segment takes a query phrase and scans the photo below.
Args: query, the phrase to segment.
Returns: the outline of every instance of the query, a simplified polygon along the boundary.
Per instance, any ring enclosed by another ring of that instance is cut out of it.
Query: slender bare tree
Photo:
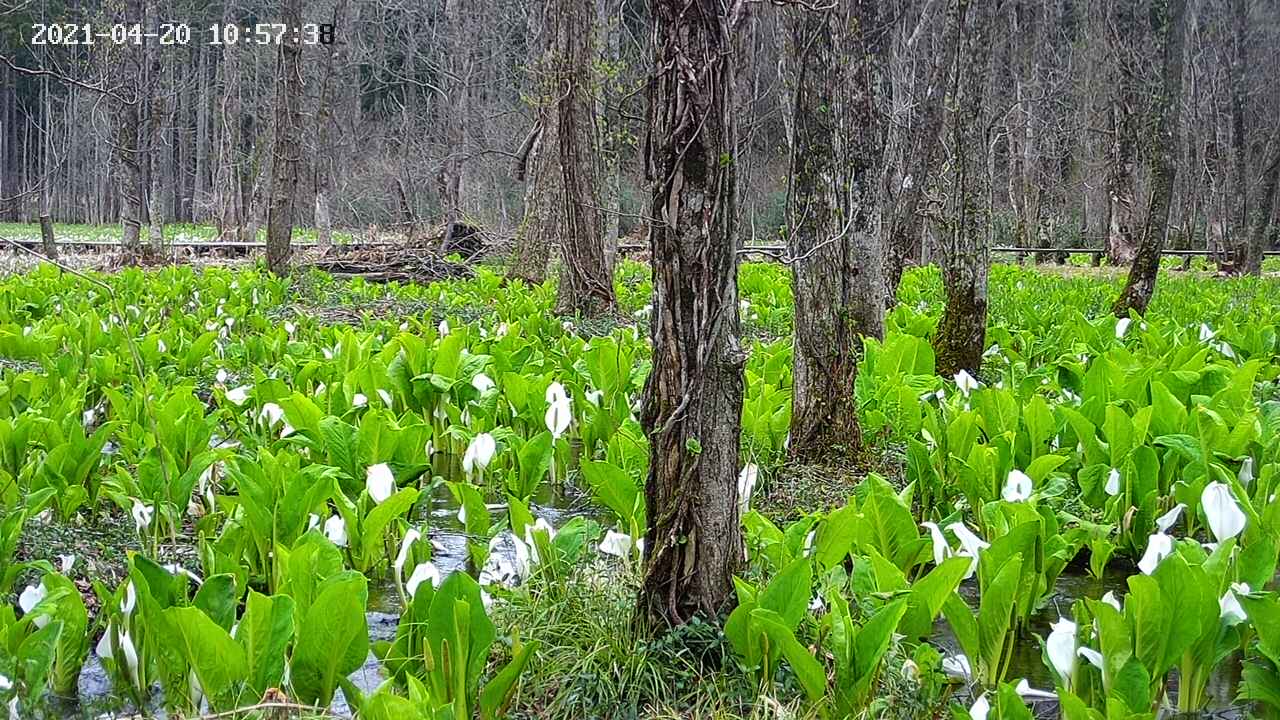
[[[268,213],[267,242],[267,265],[269,270],[278,275],[288,274],[292,249],[291,238],[293,228],[296,192],[302,148],[302,120],[301,107],[302,85],[300,40],[296,35],[286,34],[280,45],[276,69],[276,101],[275,140],[273,145],[270,202]],[[301,0],[283,0],[280,20],[289,27],[300,27],[302,22]]]
[[[1161,256],[1167,236],[1171,202],[1177,171],[1175,159],[1178,142],[1180,102],[1182,93],[1186,0],[1153,0],[1151,16],[1153,34],[1158,40],[1159,54],[1162,58],[1160,87],[1154,93],[1144,135],[1148,140],[1147,152],[1151,175],[1151,197],[1139,245],[1125,286],[1112,309],[1117,317],[1127,317],[1131,311],[1144,314],[1155,289]]]
[[[854,389],[864,337],[883,337],[883,247],[880,236],[879,181],[883,175],[884,127],[876,95],[884,64],[869,36],[880,29],[877,0],[847,0],[823,10],[795,7],[787,10],[793,83],[791,163],[787,237],[795,300],[793,344],[794,375],[790,454],[796,458],[815,459],[853,455],[862,448]]]

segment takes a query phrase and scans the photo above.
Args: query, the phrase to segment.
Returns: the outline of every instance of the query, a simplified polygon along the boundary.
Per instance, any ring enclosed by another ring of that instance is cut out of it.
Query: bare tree
[[[557,135],[563,194],[561,205],[563,235],[557,306],[558,313],[590,316],[616,310],[616,298],[613,285],[613,264],[605,246],[597,181],[595,113],[592,68],[595,58],[593,23],[596,14],[593,0],[556,0],[557,72]]]
[[[641,422],[650,436],[650,460],[645,492],[648,510],[643,584],[638,598],[640,614],[655,624],[682,624],[698,614],[715,615],[732,599],[732,577],[744,558],[737,491],[740,456],[740,422],[745,354],[739,342],[735,197],[734,123],[729,109],[734,81],[735,29],[746,10],[747,0],[654,0],[651,5],[653,17],[653,74],[651,78],[647,172],[652,184],[649,242],[653,268],[652,369],[646,381]]]
[[[560,234],[558,224],[561,213],[557,212],[556,198],[562,193],[558,153],[555,149],[558,136],[556,111],[558,91],[555,79],[555,54],[557,39],[549,9],[553,8],[554,0],[547,0],[530,10],[529,34],[531,91],[528,96],[535,118],[533,126],[517,154],[514,173],[517,179],[525,182],[523,218],[516,230],[514,246],[507,273],[508,278],[517,278],[532,284],[540,284],[545,278],[553,239]]]
[[[963,369],[974,373],[980,368],[985,339],[990,241],[990,220],[981,204],[985,201],[987,173],[982,169],[988,143],[984,96],[990,52],[989,33],[996,10],[994,3],[957,0],[950,10],[947,33],[960,50],[949,81],[947,117],[950,157],[943,173],[946,181],[942,215],[935,215],[940,234],[940,261],[946,304],[933,341],[939,374],[949,375]]]
[[[1112,308],[1117,317],[1127,317],[1132,310],[1144,314],[1155,289],[1161,255],[1166,240],[1172,195],[1177,172],[1175,155],[1178,144],[1178,119],[1182,87],[1186,0],[1153,0],[1152,27],[1162,58],[1161,83],[1153,98],[1144,136],[1149,138],[1148,156],[1151,169],[1151,197],[1140,243],[1125,286]]]
[[[268,213],[267,240],[267,265],[269,270],[278,275],[288,274],[291,254],[291,237],[294,220],[294,207],[302,144],[301,96],[302,92],[301,57],[302,49],[298,36],[286,36],[281,43],[277,62],[275,140],[273,145],[270,202]],[[281,21],[290,27],[301,27],[301,0],[284,0],[281,13]]]
[[[143,51],[140,44],[124,43],[113,50],[117,55],[116,65],[121,83],[114,98],[115,112],[116,174],[120,204],[120,218],[122,226],[121,249],[125,262],[135,262],[141,250],[140,240],[143,211],[143,184],[142,161],[139,145],[140,123],[140,107],[143,96]],[[137,22],[141,20],[143,9],[141,0],[127,0],[124,6],[123,22]]]
[[[811,459],[857,453],[862,446],[854,390],[863,337],[883,337],[883,250],[880,234],[879,188],[884,152],[884,126],[877,103],[877,84],[884,68],[868,36],[880,27],[877,0],[848,0],[825,10],[789,9],[790,51],[794,67],[793,133],[788,212],[788,252],[791,257],[795,311],[793,339],[794,378],[790,451],[793,457]]]

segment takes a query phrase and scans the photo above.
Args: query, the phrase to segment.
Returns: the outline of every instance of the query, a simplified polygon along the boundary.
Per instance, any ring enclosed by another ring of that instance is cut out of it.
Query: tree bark
[[[445,154],[437,175],[437,192],[445,227],[441,250],[447,252],[452,242],[455,227],[462,217],[462,191],[465,156],[468,136],[467,127],[469,108],[470,44],[467,34],[468,13],[475,9],[463,7],[469,0],[445,0],[445,9],[442,50],[447,70],[442,76],[441,118],[444,125]]]
[[[650,466],[645,491],[648,513],[643,581],[638,600],[640,615],[656,625],[685,623],[697,615],[714,616],[727,607],[733,596],[732,578],[744,559],[737,490],[744,353],[739,340],[737,269],[735,128],[730,112],[734,77],[736,28],[745,10],[746,0],[737,0],[727,7],[719,0],[652,0],[654,61],[650,84],[647,171],[652,191],[649,241],[653,274],[652,369],[645,384],[642,421],[650,439]]]
[[[939,223],[940,264],[946,303],[933,340],[938,374],[946,376],[962,370],[977,374],[984,348],[987,307],[987,285],[990,249],[990,218],[981,206],[987,195],[983,162],[987,146],[984,93],[986,72],[990,58],[989,33],[994,10],[990,3],[958,0],[950,11],[948,32],[956,34],[956,43],[961,49],[949,82],[947,112],[952,154],[945,175],[947,181],[943,215]]]
[[[1118,60],[1117,72],[1113,77],[1113,97],[1110,109],[1111,129],[1106,180],[1108,200],[1107,245],[1107,258],[1114,265],[1126,265],[1133,260],[1137,247],[1135,232],[1137,220],[1135,168],[1139,120],[1135,106],[1137,102],[1133,76],[1139,69],[1127,66],[1124,60],[1132,53],[1138,39],[1136,29],[1135,8],[1133,3],[1116,3],[1115,8],[1115,41],[1111,52]]]
[[[294,206],[301,150],[302,117],[301,112],[301,42],[297,39],[287,37],[281,44],[277,63],[275,128],[272,158],[271,190],[267,232],[267,265],[270,272],[280,275],[288,274],[291,252],[291,236],[294,219]],[[285,0],[282,7],[281,21],[292,28],[301,25],[301,0]]]
[[[557,313],[587,316],[602,315],[616,310],[616,298],[613,285],[613,265],[606,252],[598,191],[595,159],[594,101],[591,93],[594,50],[592,26],[594,17],[593,0],[556,0],[556,16],[558,87],[558,147],[563,191],[561,209],[564,232],[557,304]]]
[[[1246,0],[1232,0],[1233,41],[1234,51],[1230,65],[1231,107],[1231,135],[1234,165],[1235,202],[1231,218],[1233,224],[1230,233],[1235,245],[1233,269],[1234,273],[1260,275],[1262,267],[1263,247],[1249,226],[1248,173],[1244,116],[1245,112],[1244,69],[1247,65],[1248,7]]]
[[[1253,206],[1254,217],[1250,233],[1250,246],[1255,249],[1260,264],[1266,246],[1268,234],[1275,211],[1277,192],[1280,187],[1280,135],[1272,141],[1277,143],[1272,155],[1263,170],[1261,191],[1258,196],[1258,201]]]
[[[1152,182],[1151,198],[1141,239],[1126,284],[1112,309],[1117,317],[1127,317],[1132,310],[1144,315],[1155,289],[1161,254],[1166,240],[1171,201],[1177,170],[1175,155],[1178,145],[1178,117],[1182,87],[1186,0],[1154,0],[1156,6],[1152,8],[1152,24],[1162,55],[1161,83],[1152,103],[1148,126],[1144,135],[1151,139],[1148,153]]]
[[[48,214],[42,214],[39,219],[42,241],[42,250],[44,254],[48,259],[56,261],[59,255],[52,220]]]
[[[122,259],[126,264],[136,262],[141,249],[140,239],[143,209],[142,189],[143,185],[141,158],[139,150],[140,108],[142,101],[142,78],[143,66],[140,46],[127,43],[118,48],[121,84],[115,103],[116,127],[116,171],[122,228],[121,245]],[[139,0],[129,0],[125,4],[123,20],[135,23],[141,16],[142,9]]]
[[[811,460],[855,455],[862,447],[854,389],[864,337],[882,337],[885,304],[880,296],[884,283],[877,183],[883,172],[884,136],[875,87],[883,66],[864,35],[878,25],[876,0],[848,0],[821,12],[798,7],[789,10],[790,50],[795,71],[792,113],[793,136],[788,207],[788,243],[795,300],[793,343],[794,371],[790,453],[793,458]]]
[[[554,55],[556,36],[549,14],[534,8],[530,14],[530,65],[534,79],[530,95],[536,121],[515,166],[515,179],[525,181],[523,217],[516,231],[514,246],[507,272],[507,279],[519,279],[531,285],[541,284],[545,279],[553,241],[559,234],[556,198],[561,194],[559,155],[555,150],[558,136],[555,102],[557,89],[554,79]],[[551,6],[544,3],[543,10]]]

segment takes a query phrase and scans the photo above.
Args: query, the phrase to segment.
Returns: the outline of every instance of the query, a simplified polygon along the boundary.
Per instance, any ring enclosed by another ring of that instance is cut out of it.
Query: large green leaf
[[[326,708],[330,704],[339,680],[362,666],[369,652],[369,638],[366,616],[367,582],[363,575],[354,571],[346,571],[328,579],[320,586],[318,595],[303,617],[291,661],[291,679],[298,701]]]
[[[213,709],[216,711],[236,706],[233,690],[246,680],[247,668],[244,651],[227,632],[197,607],[170,607],[164,611],[165,618],[177,632],[177,637],[173,638],[179,652],[194,672]]]
[[[255,697],[261,697],[270,688],[279,686],[283,677],[286,650],[294,635],[294,602],[288,595],[266,596],[251,590],[247,598],[244,612],[236,631],[236,639],[243,649],[247,664],[246,682]]]

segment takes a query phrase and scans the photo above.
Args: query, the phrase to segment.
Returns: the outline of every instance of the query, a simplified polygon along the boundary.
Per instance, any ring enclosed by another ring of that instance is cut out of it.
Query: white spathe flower
[[[962,549],[957,555],[971,557],[971,563],[965,578],[970,578],[976,571],[979,561],[980,553],[990,547],[990,544],[983,540],[970,530],[961,522],[955,522],[946,527],[959,539]]]
[[[432,562],[425,562],[417,565],[414,569],[406,583],[406,590],[410,597],[414,597],[419,586],[424,582],[429,581],[433,587],[438,587],[441,582],[441,574],[438,568]]]
[[[1173,552],[1173,539],[1167,534],[1160,532],[1149,536],[1148,546],[1138,565],[1139,569],[1146,575],[1151,575],[1159,564]]]
[[[47,595],[47,591],[43,583],[36,585],[27,585],[22,592],[19,597],[18,603],[24,614],[30,613]],[[51,618],[46,615],[34,618],[34,623],[37,628],[42,628],[48,624]]]
[[[366,476],[366,488],[370,496],[376,504],[380,504],[392,496],[396,487],[395,477],[386,462],[367,467]]]
[[[438,326],[438,334],[442,336],[450,334],[450,327],[448,323],[447,319],[442,319]]]
[[[465,473],[469,475],[475,470],[484,470],[491,463],[496,451],[496,442],[492,435],[485,431],[476,435],[469,444],[464,454],[462,465]]]
[[[539,516],[532,525],[525,526],[524,544],[527,546],[533,563],[541,562],[538,550],[537,545],[534,541],[534,532],[545,532],[548,543],[555,538],[557,530],[549,521]]]
[[[1252,455],[1244,459],[1238,474],[1238,479],[1243,486],[1247,487],[1254,481],[1254,461]]]
[[[68,574],[71,571],[75,564],[76,558],[76,554],[59,554],[60,569],[60,573],[64,575]]]
[[[355,393],[352,398],[352,407],[359,408],[366,407],[368,403],[368,399],[366,395],[362,393]]]
[[[495,383],[489,376],[484,373],[478,373],[471,379],[471,384],[478,392],[483,393],[495,387]]]
[[[125,595],[121,605],[121,613],[125,618],[129,618],[136,607],[137,599],[136,588],[131,580],[126,584],[125,591]]]
[[[740,517],[745,515],[748,511],[750,498],[758,479],[759,469],[757,465],[753,463],[748,463],[742,469],[739,474],[737,487],[738,493],[738,501]]]
[[[241,406],[247,401],[249,392],[252,389],[248,386],[240,386],[227,391],[225,395],[227,400],[237,406]]]
[[[1129,327],[1132,321],[1130,317],[1118,318],[1115,327],[1115,337],[1119,339],[1123,338]]]
[[[1247,595],[1252,591],[1245,583],[1233,583],[1219,600],[1220,618],[1229,627],[1245,621],[1247,616],[1238,599],[1237,593]]]
[[[971,706],[969,710],[969,714],[973,720],[986,720],[990,710],[990,704],[987,698],[987,693],[984,691],[975,701]]]
[[[1116,596],[1113,591],[1107,591],[1101,599],[1102,602],[1109,605],[1118,611],[1123,611],[1122,605],[1120,601]]]
[[[941,565],[947,558],[952,556],[952,552],[941,530],[936,523],[926,521],[921,525],[930,531],[932,542],[932,552],[935,565]]]
[[[11,679],[4,675],[0,675],[0,692],[7,692],[13,689],[13,683]]]
[[[1199,340],[1202,342],[1206,342],[1210,340],[1214,337],[1215,333],[1206,323],[1202,323],[1199,328]]]
[[[410,528],[406,533],[402,540],[397,557],[394,562],[394,567],[397,577],[401,576],[403,569],[407,562],[409,554],[414,543],[421,539],[421,534],[419,530],[415,528]]]
[[[376,392],[383,405],[388,408],[392,408],[394,404],[393,402],[393,398],[389,391],[381,388],[377,388]]]
[[[1100,670],[1104,669],[1104,659],[1100,652],[1091,648],[1082,646],[1077,649],[1078,655]]]
[[[1027,679],[1023,678],[1016,683],[1015,688],[1016,693],[1023,699],[1046,700],[1055,700],[1059,697],[1056,692],[1047,691],[1036,689],[1031,687]]]
[[[285,321],[284,328],[287,334],[291,336],[296,332],[296,326],[290,321]]]
[[[600,407],[603,396],[603,391],[599,390],[588,390],[584,392],[585,398],[596,407]]]
[[[1113,497],[1119,494],[1121,489],[1120,483],[1121,477],[1119,470],[1115,468],[1111,468],[1108,474],[1104,487],[1106,494]]]
[[[136,531],[140,533],[149,527],[154,517],[154,505],[144,505],[139,499],[133,499],[131,514],[134,521]]]
[[[1010,502],[1020,502],[1028,500],[1031,496],[1033,488],[1031,478],[1020,470],[1014,469],[1009,472],[1005,485],[1002,490],[1003,499]]]
[[[334,514],[324,522],[324,532],[327,537],[335,546],[342,547],[346,547],[348,542],[345,524],[345,522],[341,516]]]
[[[265,423],[269,427],[273,427],[284,420],[284,412],[282,407],[273,402],[268,402],[263,405],[258,414],[258,420]]]
[[[634,544],[630,535],[612,530],[608,530],[604,538],[598,547],[601,553],[612,556],[625,559],[631,554]]]
[[[1167,533],[1172,526],[1177,523],[1186,505],[1182,503],[1177,503],[1172,509],[1161,516],[1155,521],[1160,533]]]
[[[962,369],[954,375],[954,380],[958,388],[964,396],[968,397],[971,392],[979,387],[979,382],[974,378],[965,370]]]
[[[219,384],[224,384],[227,380],[229,376],[226,370],[220,367],[215,374],[215,381]]]
[[[1208,484],[1201,495],[1201,505],[1210,529],[1219,543],[1239,535],[1244,529],[1248,519],[1240,508],[1230,487],[1223,483],[1214,481]]]
[[[159,353],[163,353],[167,352],[167,346],[162,339],[157,339],[157,349]]]
[[[1074,670],[1077,656],[1077,643],[1076,639],[1077,627],[1073,621],[1060,617],[1059,621],[1051,625],[1051,632],[1045,642],[1046,653],[1052,666],[1061,679],[1064,686],[1070,688],[1072,674]]]
[[[571,407],[569,399],[563,395],[550,400],[544,418],[546,426],[555,439],[559,439],[565,432],[570,424],[571,416]]]
[[[971,664],[966,655],[962,654],[944,657],[941,666],[943,671],[948,675],[966,680],[969,680],[972,676],[972,669]]]

